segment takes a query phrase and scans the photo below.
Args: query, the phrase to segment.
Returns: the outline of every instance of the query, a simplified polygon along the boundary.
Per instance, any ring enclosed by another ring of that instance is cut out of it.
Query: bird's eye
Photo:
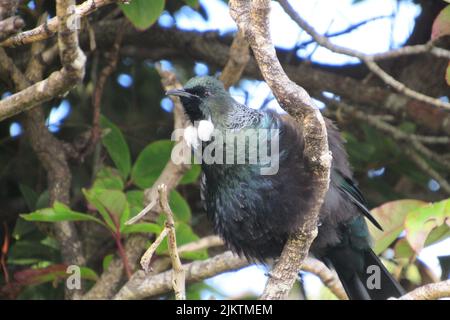
[[[209,91],[205,90],[204,92],[204,96],[207,97],[211,95],[211,93]]]

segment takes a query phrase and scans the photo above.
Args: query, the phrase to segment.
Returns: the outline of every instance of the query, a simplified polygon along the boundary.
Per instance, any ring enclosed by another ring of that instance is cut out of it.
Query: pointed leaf
[[[108,129],[106,134],[102,138],[102,142],[104,146],[107,150],[112,160],[124,179],[128,177],[131,167],[131,158],[129,148],[123,135],[119,128],[107,119],[106,117],[102,116],[100,122],[102,129]]]
[[[442,229],[438,230],[440,235],[444,235],[445,236],[450,229],[450,199],[445,200],[419,208],[410,212],[407,216],[405,220],[406,238],[413,249],[418,253],[422,250],[431,232],[442,226]]]
[[[29,210],[32,211],[36,209],[36,204],[38,199],[38,195],[37,194],[34,190],[27,186],[22,184],[19,184],[19,188],[26,203]]]
[[[443,9],[441,11],[435,19],[432,26],[432,30],[431,39],[434,40],[441,37],[446,35],[450,35],[450,4]]]
[[[201,170],[201,166],[197,164],[192,164],[191,169],[188,170],[184,175],[179,184],[188,184],[193,183],[197,181],[199,176],[200,176]]]
[[[123,228],[121,232],[122,234],[141,233],[150,233],[159,234],[162,230],[161,226],[153,223],[137,223],[139,224],[125,225]]]
[[[170,193],[169,200],[169,204],[171,209],[175,216],[175,221],[189,222],[191,218],[191,211],[189,205],[185,199],[175,190],[172,190]]]
[[[110,189],[123,190],[124,186],[124,183],[122,178],[119,172],[113,168],[109,167],[102,167],[98,172],[95,179],[93,186],[93,188],[102,189]]]
[[[149,28],[158,18],[164,9],[165,0],[134,0],[127,4],[119,4],[126,17],[139,29],[143,30]]]
[[[398,236],[404,230],[404,220],[409,212],[419,207],[426,205],[425,202],[417,200],[399,200],[388,202],[372,210],[371,213],[374,217],[381,225],[385,231],[381,231],[376,228],[370,223],[368,223],[369,229],[370,232],[374,241],[374,245],[373,250],[378,254],[384,251]]]
[[[138,186],[143,189],[151,187],[157,179],[170,158],[172,148],[174,144],[173,141],[167,140],[160,140],[150,144],[141,151],[132,169],[131,176],[133,182]]]
[[[100,220],[90,215],[73,211],[69,208],[61,203],[55,202],[54,208],[49,208],[41,209],[31,213],[27,214],[22,214],[21,217],[27,221],[53,222],[68,221],[94,221],[98,223],[103,224]]]

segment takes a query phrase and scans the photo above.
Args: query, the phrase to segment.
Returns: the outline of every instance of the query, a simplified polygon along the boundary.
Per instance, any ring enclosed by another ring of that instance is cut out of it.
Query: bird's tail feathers
[[[364,250],[364,268],[359,272],[353,272],[352,274],[348,274],[348,266],[343,266],[339,264],[333,264],[333,265],[337,272],[348,296],[352,300],[385,300],[391,297],[399,297],[404,294],[404,290],[389,272],[374,252],[370,250]]]

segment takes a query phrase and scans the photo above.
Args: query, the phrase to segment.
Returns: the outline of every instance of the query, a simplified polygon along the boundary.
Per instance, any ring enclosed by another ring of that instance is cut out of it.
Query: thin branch
[[[290,237],[282,252],[280,259],[273,269],[261,299],[282,299],[286,297],[295,281],[298,271],[307,255],[311,244],[317,234],[317,218],[325,195],[328,189],[331,156],[328,149],[327,133],[324,120],[320,112],[315,106],[307,92],[290,80],[284,72],[278,59],[270,36],[268,18],[270,7],[270,1],[265,0],[243,1],[233,0],[229,2],[231,15],[236,22],[239,28],[245,35],[258,63],[259,69],[278,101],[302,127],[305,141],[304,156],[311,170],[312,197],[310,208],[305,208],[305,212],[303,222],[298,231]]]
[[[415,151],[411,148],[406,148],[405,151],[407,155],[409,155],[410,159],[424,172],[428,174],[431,178],[435,179],[444,190],[449,194],[450,194],[450,185],[447,180],[443,177],[435,170]]]
[[[59,22],[58,17],[54,17],[35,28],[31,30],[26,31],[7,39],[0,43],[0,47],[14,47],[23,45],[38,41],[42,41],[51,37],[56,33],[59,27]],[[75,7],[75,11],[74,22],[79,20],[83,17],[87,16],[101,7],[112,3],[119,2],[119,1],[111,0],[88,0],[79,5]],[[120,1],[121,3],[126,1]]]
[[[177,251],[181,254],[182,253],[196,251],[213,247],[221,246],[225,245],[223,241],[220,237],[216,236],[207,236],[196,241],[188,243],[179,247]]]
[[[185,271],[182,265],[177,248],[174,215],[169,205],[168,201],[167,186],[163,184],[158,187],[160,205],[166,215],[166,229],[168,229],[168,248],[170,256],[172,263],[172,283],[175,294],[176,300],[185,300],[186,298],[185,281],[186,283],[185,275]]]
[[[441,100],[418,92],[408,87],[394,78],[377,65],[373,57],[364,53],[334,44],[326,37],[320,34],[301,17],[292,7],[287,0],[279,0],[280,4],[288,15],[320,45],[334,52],[358,58],[366,64],[368,68],[387,84],[406,96],[445,109],[450,110],[450,103],[442,101]]]
[[[169,229],[168,228],[164,228],[155,240],[147,250],[141,258],[140,263],[142,268],[146,273],[150,271],[152,271],[152,269],[150,266],[151,260],[154,254],[159,246],[169,233]]]
[[[106,66],[101,71],[96,83],[92,98],[92,111],[93,115],[92,120],[92,127],[89,140],[87,141],[87,145],[79,157],[81,161],[89,154],[91,153],[97,144],[101,137],[100,117],[101,109],[101,102],[105,84],[115,70],[120,56],[120,49],[127,20],[122,21],[123,28],[119,29],[112,47],[109,53]]]
[[[350,33],[359,28],[369,23],[379,20],[387,18],[392,18],[392,14],[388,16],[379,16],[368,19],[352,25],[342,30],[332,33],[326,33],[324,36],[328,38],[336,37]],[[317,42],[313,39],[307,41],[305,41],[296,45],[296,49],[298,50],[299,48],[307,46],[312,43]]]
[[[319,277],[324,285],[338,298],[341,300],[348,300],[348,297],[336,273],[332,271],[322,262],[314,258],[309,257],[305,259],[302,265],[302,270],[309,272]]]
[[[170,270],[159,274],[148,276],[142,271],[136,272],[133,276],[131,280],[126,283],[116,295],[114,299],[119,300],[142,299],[148,297],[155,296],[170,292],[172,289],[172,270]],[[236,255],[229,251],[224,253],[217,255],[212,258],[202,261],[196,261],[182,266],[186,273],[186,282],[197,282],[216,275],[226,271],[230,271],[239,269],[250,264],[247,260]]]
[[[433,283],[422,286],[410,292],[399,298],[399,300],[434,300],[442,298],[450,298],[450,280],[446,280],[437,283]]]
[[[449,160],[442,156],[437,154],[425,146],[422,142],[445,142],[447,137],[437,137],[423,136],[411,134],[402,131],[396,127],[382,120],[345,103],[342,101],[338,101],[324,97],[321,98],[326,101],[328,105],[335,105],[346,112],[353,117],[364,121],[378,130],[388,133],[392,138],[400,142],[408,141],[410,144],[406,151],[410,155],[412,160],[426,173],[439,182],[445,191],[450,194],[450,184],[422,158],[416,153],[416,151],[420,153],[450,170],[450,164]]]

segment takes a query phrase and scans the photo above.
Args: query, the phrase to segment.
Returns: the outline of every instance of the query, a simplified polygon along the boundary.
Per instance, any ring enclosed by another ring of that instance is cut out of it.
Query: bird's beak
[[[182,97],[190,98],[194,97],[194,95],[188,92],[187,92],[183,89],[173,89],[166,92],[166,95],[170,95]]]

